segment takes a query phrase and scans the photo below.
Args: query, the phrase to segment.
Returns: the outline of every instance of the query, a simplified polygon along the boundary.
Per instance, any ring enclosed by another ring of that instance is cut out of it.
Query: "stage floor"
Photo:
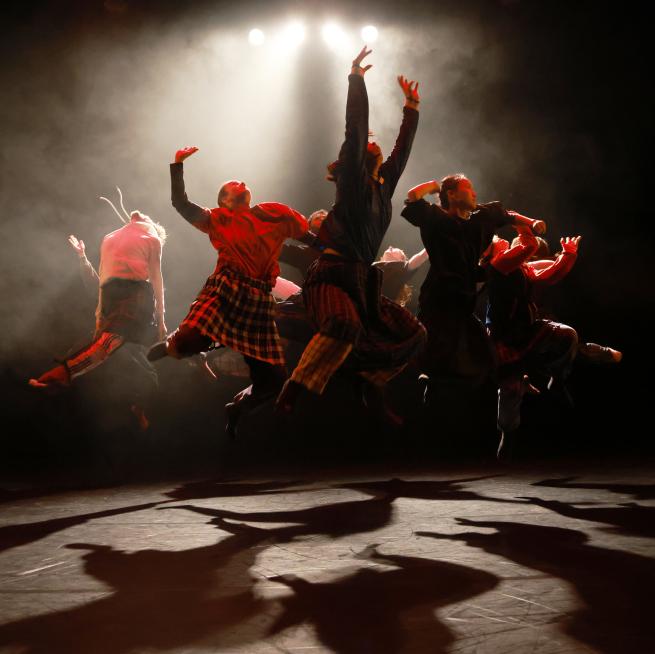
[[[449,468],[441,471],[365,470],[245,478],[231,481],[186,481],[89,490],[44,490],[4,486],[0,524],[0,652],[22,654],[89,654],[246,652],[250,654],[324,652],[385,654],[390,652],[550,654],[603,652],[620,654],[655,652],[655,626],[652,609],[655,586],[655,486],[652,469],[643,464],[615,469],[553,465],[549,470],[531,471]]]

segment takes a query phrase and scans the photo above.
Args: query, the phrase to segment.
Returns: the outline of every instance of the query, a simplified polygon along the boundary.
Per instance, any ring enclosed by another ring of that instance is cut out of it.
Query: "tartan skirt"
[[[151,344],[155,339],[155,309],[154,294],[152,286],[149,282],[118,278],[110,278],[100,289],[96,338],[102,331],[122,335],[126,341],[147,345]]]
[[[285,365],[284,353],[275,321],[275,303],[269,283],[249,277],[231,269],[223,268],[210,276],[194,302],[180,326],[196,329],[216,343],[237,351],[246,356],[277,365]]]
[[[345,368],[358,371],[370,371],[400,367],[408,363],[425,345],[426,333],[423,326],[409,311],[381,295],[382,271],[363,262],[346,261],[339,257],[324,254],[310,266],[303,289],[303,293],[309,316],[322,334],[353,343],[353,350],[344,364]]]

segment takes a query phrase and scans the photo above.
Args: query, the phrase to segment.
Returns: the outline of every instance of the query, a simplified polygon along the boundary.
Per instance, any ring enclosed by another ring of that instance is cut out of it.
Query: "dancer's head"
[[[309,228],[314,234],[318,234],[318,233],[323,222],[329,213],[325,209],[320,209],[315,211],[310,215],[308,220]]]
[[[550,248],[548,242],[541,237],[537,236],[534,238],[536,238],[538,245],[537,249],[534,253],[530,258],[530,260],[540,260],[547,259],[551,258]],[[512,242],[511,247],[514,247],[520,243],[519,237],[515,237]]]
[[[384,160],[380,146],[374,141],[368,142],[365,157],[365,166],[368,174],[373,176],[377,175],[378,171]],[[337,179],[340,173],[341,163],[338,159],[327,165],[328,174],[325,176],[328,181],[336,182]]]
[[[251,200],[251,192],[244,182],[233,180],[224,183],[219,190],[218,197],[218,206],[223,208],[232,209],[240,207],[249,207]]]
[[[145,227],[159,239],[163,245],[166,241],[167,235],[165,228],[160,224],[154,221],[148,216],[138,210],[133,210],[130,215],[130,222],[140,224]]]
[[[383,155],[380,147],[375,141],[371,141],[367,144],[366,165],[367,172],[371,175],[376,175],[383,161]]]
[[[403,262],[407,262],[407,257],[405,253],[402,249],[389,246],[382,255],[381,261],[386,262],[399,261]]]
[[[439,194],[441,205],[445,210],[450,211],[460,210],[465,211],[475,211],[476,205],[477,195],[470,180],[464,174],[454,174],[446,177],[441,180],[441,186]]]

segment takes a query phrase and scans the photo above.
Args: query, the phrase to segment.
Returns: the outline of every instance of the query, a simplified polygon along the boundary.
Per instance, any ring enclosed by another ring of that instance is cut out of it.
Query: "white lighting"
[[[339,26],[334,23],[326,23],[322,29],[322,36],[327,45],[334,48],[338,47],[344,43],[345,39],[345,33]]]
[[[369,25],[362,28],[361,33],[362,38],[364,43],[368,44],[372,43],[376,41],[378,37],[378,30],[375,26]]]
[[[305,27],[301,23],[297,22],[293,22],[287,26],[283,34],[283,40],[289,45],[298,45],[303,42],[305,35]]]
[[[251,45],[255,45],[257,46],[263,44],[265,40],[265,36],[262,30],[256,28],[251,30],[250,31],[248,37],[249,41]]]

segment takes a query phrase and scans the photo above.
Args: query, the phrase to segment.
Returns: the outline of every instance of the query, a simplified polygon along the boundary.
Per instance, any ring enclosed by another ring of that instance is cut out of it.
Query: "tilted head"
[[[320,209],[315,211],[310,215],[308,220],[309,228],[314,234],[318,234],[318,233],[323,222],[329,213],[325,209]]]
[[[389,246],[384,252],[381,257],[381,261],[386,262],[398,261],[405,262],[407,261],[407,257],[405,253],[402,249]]]
[[[223,208],[234,209],[241,207],[249,207],[251,200],[251,192],[244,182],[235,180],[231,180],[224,183],[219,190],[218,197],[218,206]]]
[[[165,228],[160,224],[154,221],[148,216],[138,210],[135,210],[130,213],[130,222],[142,225],[144,227],[148,228],[153,235],[157,236],[163,245],[166,241],[167,235]]]
[[[383,155],[380,147],[376,142],[372,141],[367,143],[367,148],[365,156],[365,164],[367,172],[371,175],[376,175],[383,162]],[[335,183],[340,173],[341,165],[340,160],[335,160],[327,165],[327,171],[326,179]]]
[[[464,174],[450,175],[442,179],[439,194],[441,205],[444,209],[449,211],[453,210],[474,211],[477,204],[477,196],[470,180]]]
[[[383,162],[383,155],[380,146],[374,141],[372,141],[367,144],[366,163],[366,168],[369,174],[375,175]]]

